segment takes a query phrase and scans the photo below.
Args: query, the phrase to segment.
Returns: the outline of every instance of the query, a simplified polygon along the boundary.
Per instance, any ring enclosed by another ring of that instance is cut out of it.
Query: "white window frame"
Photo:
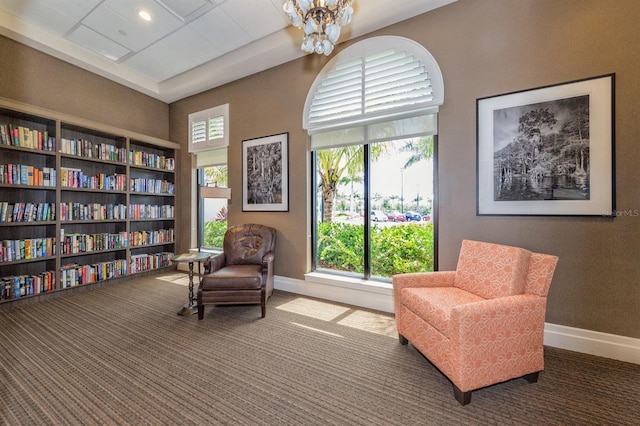
[[[225,104],[213,108],[189,114],[189,153],[197,153],[227,147],[229,144],[229,104]],[[222,133],[211,134],[214,130],[211,126],[221,119],[222,121]],[[197,126],[203,126],[204,134],[200,139],[195,137]]]

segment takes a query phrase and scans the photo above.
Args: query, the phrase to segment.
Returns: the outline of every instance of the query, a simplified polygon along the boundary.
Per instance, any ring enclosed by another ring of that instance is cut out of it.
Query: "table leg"
[[[178,313],[178,315],[184,316],[188,316],[193,314],[197,312],[197,301],[194,295],[194,284],[193,280],[194,274],[194,262],[189,262],[189,299],[188,303],[184,305]]]

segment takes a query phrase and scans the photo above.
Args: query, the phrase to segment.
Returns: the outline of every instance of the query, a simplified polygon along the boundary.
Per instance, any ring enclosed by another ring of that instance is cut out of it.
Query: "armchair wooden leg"
[[[540,372],[535,372],[533,373],[527,374],[523,377],[530,383],[535,383],[538,381],[539,373]]]
[[[198,304],[197,307],[198,315],[198,319],[201,320],[203,319],[204,313],[204,305]]]
[[[455,385],[453,385],[454,395],[457,401],[463,406],[469,404],[471,401],[471,397],[472,391],[463,392]]]
[[[403,345],[407,345],[408,343],[408,339],[406,339],[403,335],[399,334],[398,335],[400,344]]]

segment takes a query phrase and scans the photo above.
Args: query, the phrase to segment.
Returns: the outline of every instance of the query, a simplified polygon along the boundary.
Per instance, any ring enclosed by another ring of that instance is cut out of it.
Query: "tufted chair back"
[[[273,251],[275,246],[276,232],[273,228],[258,224],[244,224],[231,227],[227,230],[224,238],[223,247],[226,258],[226,265],[262,264],[263,258],[267,253]]]

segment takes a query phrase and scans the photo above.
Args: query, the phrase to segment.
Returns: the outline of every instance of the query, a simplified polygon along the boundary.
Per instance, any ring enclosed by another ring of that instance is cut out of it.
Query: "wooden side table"
[[[189,296],[188,303],[184,305],[177,315],[188,316],[197,312],[197,299],[194,295],[194,284],[193,280],[194,274],[194,263],[198,262],[198,268],[199,284],[203,275],[200,272],[201,263],[206,261],[210,258],[211,254],[202,252],[198,252],[196,253],[186,253],[172,256],[170,261],[180,263],[188,263],[189,269]]]

